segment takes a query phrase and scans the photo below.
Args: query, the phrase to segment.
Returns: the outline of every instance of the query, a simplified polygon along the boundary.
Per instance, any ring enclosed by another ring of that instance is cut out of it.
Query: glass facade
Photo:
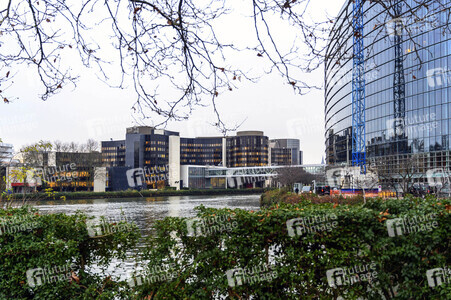
[[[282,148],[271,148],[271,165],[274,166],[285,166],[292,165],[292,149]]]
[[[263,136],[262,132],[258,133],[254,132],[251,134],[242,133],[238,132],[236,137],[227,137],[227,167],[243,167],[264,166],[268,166],[269,140],[267,136]]]
[[[125,166],[125,140],[120,141],[101,141],[102,162],[104,166],[112,167]]]
[[[451,33],[448,19],[451,1],[431,0],[427,7],[419,6],[415,0],[406,0],[401,12],[389,6],[390,14],[378,3],[365,1],[364,26],[366,105],[365,113],[367,165],[370,159],[384,157],[393,162],[399,157],[407,159],[413,155],[429,168],[450,166],[451,98]],[[353,54],[352,1],[347,1],[330,36],[330,43],[327,50],[325,66],[325,125],[326,155],[328,164],[352,163],[352,86]],[[407,12],[408,6],[415,13]]]
[[[271,160],[270,164],[274,166],[280,166],[297,165],[301,164],[300,155],[300,141],[297,139],[274,139],[269,141],[270,152]]]
[[[219,137],[208,137],[204,138],[181,138],[180,145],[180,165],[194,165],[213,166],[217,166],[222,165],[223,155],[223,138]]]

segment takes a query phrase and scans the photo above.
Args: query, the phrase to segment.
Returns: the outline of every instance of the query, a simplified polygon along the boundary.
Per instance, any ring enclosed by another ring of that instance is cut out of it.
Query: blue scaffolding
[[[353,68],[352,91],[352,166],[359,166],[362,174],[366,173],[366,168],[365,121],[365,69],[364,46],[364,32],[363,9],[364,0],[354,0],[353,9],[353,43]]]

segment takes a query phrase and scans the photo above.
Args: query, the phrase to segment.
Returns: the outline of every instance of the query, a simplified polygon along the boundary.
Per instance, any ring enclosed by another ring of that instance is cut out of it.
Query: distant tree
[[[65,188],[72,187],[76,191],[79,185],[86,183],[86,190],[92,190],[95,179],[106,177],[104,173],[97,171],[96,173],[96,168],[102,167],[101,156],[98,150],[99,146],[98,142],[92,139],[88,139],[86,143],[82,144],[74,142],[68,142],[56,141],[52,143],[43,141],[29,146],[23,147],[21,151],[23,158],[24,164],[29,169],[33,169],[42,182],[43,188],[48,187],[52,181],[54,187],[61,192]],[[58,152],[55,156],[55,165],[51,165],[50,156],[50,152]],[[70,164],[75,164],[75,170],[66,170]],[[59,178],[65,178],[60,181]],[[56,168],[54,172],[52,168]]]
[[[275,177],[275,181],[278,182],[283,186],[287,186],[292,189],[295,183],[301,183],[305,185],[311,185],[313,180],[317,180],[318,176],[305,171],[303,167],[286,167],[282,168],[276,168],[277,176]]]
[[[377,171],[379,177],[381,182],[395,190],[397,197],[399,193],[405,194],[409,192],[415,181],[418,181],[423,178],[426,171],[421,155],[417,154],[410,155],[404,154],[406,155],[399,155],[387,157],[379,157],[372,159],[371,163]]]
[[[31,193],[32,191],[36,191],[36,187],[39,182],[45,183],[43,176],[36,173],[36,168],[42,166],[44,160],[43,156],[51,150],[52,146],[49,142],[40,141],[40,142],[23,147],[19,152],[19,157],[21,157],[22,162],[10,167],[3,178],[5,186],[10,185],[15,182],[24,184],[23,185],[22,193],[18,194],[10,193],[0,193],[0,207],[10,207],[13,205],[25,205],[28,201],[33,200],[35,201],[53,195],[53,190],[45,190],[45,194]]]
[[[24,165],[30,168],[34,167],[38,167],[45,166],[47,162],[46,155],[52,151],[53,147],[52,143],[49,141],[44,141],[42,140],[34,144],[24,146],[20,150],[20,155],[23,161]]]

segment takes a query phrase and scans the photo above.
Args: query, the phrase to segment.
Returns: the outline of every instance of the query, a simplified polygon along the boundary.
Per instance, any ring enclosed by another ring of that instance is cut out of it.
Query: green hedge
[[[222,296],[232,299],[336,299],[340,296],[346,299],[382,299],[382,294],[387,299],[448,299],[451,295],[451,285],[443,285],[433,288],[428,286],[426,271],[450,265],[450,242],[449,235],[451,224],[449,199],[438,203],[432,198],[424,200],[409,198],[402,200],[373,200],[365,205],[314,204],[308,201],[294,205],[282,205],[254,212],[239,210],[199,208],[198,217],[210,224],[206,227],[201,227],[201,232],[208,232],[203,236],[188,236],[188,229],[197,229],[200,223],[193,224],[182,218],[170,218],[157,222],[155,236],[150,238],[148,251],[145,258],[149,260],[149,267],[140,280],[146,283],[139,286],[137,291],[141,297],[152,295],[157,299],[209,299],[215,296]],[[388,233],[387,220],[407,216],[413,217],[435,213],[436,228],[432,230],[392,237]],[[296,218],[315,220],[327,217],[331,223],[315,233],[290,236],[286,221]],[[351,285],[340,285],[338,268],[349,269],[353,267],[364,271],[360,275],[362,280],[370,273],[372,281],[360,281]],[[229,272],[238,267],[260,275],[243,282],[243,274],[228,278]],[[330,286],[327,274],[335,275],[336,286]]]
[[[316,194],[304,193],[297,194],[285,189],[268,190],[260,196],[260,207],[266,208],[276,204],[295,204],[302,203],[306,201],[316,204],[328,203],[347,204],[351,205],[364,203],[363,195],[359,195],[352,197],[347,197],[330,195],[320,196]]]
[[[254,189],[215,189],[183,190],[159,190],[155,191],[147,190],[138,191],[134,190],[111,192],[56,192],[50,197],[46,197],[49,199],[61,199],[61,197],[65,197],[67,199],[80,199],[103,198],[114,198],[145,197],[172,196],[187,195],[235,195],[258,194],[265,192],[265,189],[256,188]]]
[[[11,228],[14,224],[23,226],[16,230],[3,231],[0,237],[0,299],[218,299],[222,297],[229,299],[337,299],[340,295],[344,299],[392,299],[449,299],[451,295],[450,283],[431,288],[428,284],[427,271],[450,266],[450,200],[406,198],[402,200],[389,200],[375,199],[365,204],[348,205],[333,203],[315,204],[308,200],[293,205],[281,204],[258,211],[204,208],[198,207],[197,219],[168,217],[153,224],[153,233],[140,247],[136,247],[139,236],[135,226],[122,230],[127,223],[120,221],[109,225],[113,232],[95,237],[88,235],[87,217],[80,213],[70,216],[61,214],[41,215],[27,208],[0,210],[0,219]],[[127,282],[108,277],[104,272],[94,273],[91,268],[94,264],[105,267],[124,258],[134,252],[136,265],[144,265],[144,270],[139,271]],[[41,267],[62,266],[70,264],[70,280],[32,287],[28,284],[27,271]],[[388,227],[397,232],[397,226],[386,226],[394,219],[407,216],[413,218],[435,215],[420,232],[390,237]],[[352,268],[362,271],[360,275],[372,275],[369,281],[363,276],[353,284],[340,285],[340,271]],[[305,224],[290,222],[301,217]],[[336,286],[330,286],[330,278],[335,280]],[[241,270],[248,270],[244,277]]]
[[[117,297],[126,300],[128,291],[124,282],[116,282],[102,272],[98,274],[93,272],[91,268],[94,264],[99,268],[110,266],[114,260],[126,258],[127,251],[134,250],[140,234],[135,225],[127,225],[126,230],[117,230],[113,228],[124,228],[126,222],[118,222],[110,226],[103,236],[97,237],[89,237],[87,229],[87,217],[79,213],[69,216],[62,214],[41,215],[36,211],[25,207],[20,209],[14,209],[0,210],[0,299],[113,299]],[[47,276],[43,276],[42,269],[46,271]]]

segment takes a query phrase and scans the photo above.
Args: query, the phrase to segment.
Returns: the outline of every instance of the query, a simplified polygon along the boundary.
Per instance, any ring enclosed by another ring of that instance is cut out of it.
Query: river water
[[[99,199],[81,200],[51,201],[42,201],[29,204],[39,209],[41,213],[58,213],[73,214],[77,211],[81,211],[88,215],[97,217],[104,216],[110,221],[121,219],[125,219],[130,222],[134,222],[140,229],[144,237],[150,234],[152,223],[156,220],[162,219],[168,216],[177,217],[194,217],[196,214],[195,207],[202,205],[206,207],[221,208],[229,208],[233,209],[238,208],[249,210],[260,210],[259,201],[260,195],[228,195],[226,196],[173,196],[142,198]],[[121,279],[126,279],[130,277],[130,273],[141,268],[131,259],[124,261],[115,261],[107,271],[108,274]],[[95,265],[93,270],[96,271]]]
[[[142,198],[121,198],[80,200],[52,201],[42,201],[30,204],[36,207],[43,213],[57,213],[74,214],[77,210],[82,211],[88,215],[97,217],[104,216],[110,220],[120,219],[122,213],[128,221],[133,221],[141,230],[144,235],[149,235],[151,224],[156,220],[162,219],[168,216],[177,217],[191,217],[195,216],[195,207],[202,205],[206,207],[223,208],[239,208],[249,210],[259,210],[259,199],[260,195],[228,195],[226,196],[173,196]]]

